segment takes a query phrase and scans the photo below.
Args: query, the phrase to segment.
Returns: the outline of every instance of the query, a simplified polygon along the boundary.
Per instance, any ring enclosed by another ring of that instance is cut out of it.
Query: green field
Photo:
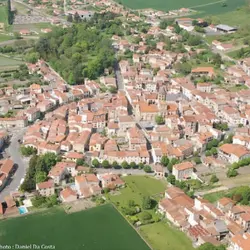
[[[217,192],[209,194],[204,195],[203,198],[213,203],[217,201],[221,198],[225,197],[226,193],[225,191],[219,191],[221,192]]]
[[[193,250],[192,243],[184,233],[168,225],[167,222],[157,222],[159,223],[149,224],[141,227],[140,230],[141,235],[142,235],[147,242],[151,245],[154,250],[164,250],[162,249],[171,250]]]
[[[66,214],[62,209],[51,209],[46,212],[6,220],[0,222],[0,239],[1,245],[26,244],[35,244],[40,245],[44,244],[49,245],[54,245],[56,250],[142,250],[147,250],[151,249],[147,245],[121,215],[110,205],[106,205],[83,211],[71,214]]]
[[[8,21],[7,8],[6,6],[0,6],[0,22],[7,24]]]
[[[167,0],[156,0],[152,1],[140,0],[117,0],[117,2],[121,3],[126,6],[133,9],[139,9],[152,8],[154,9],[166,11],[179,9],[184,7],[189,8],[191,8],[198,11],[203,15],[216,15],[225,13],[230,12],[235,10],[239,7],[245,4],[247,2],[244,0],[189,0],[174,0],[176,1],[171,0],[165,1]],[[222,7],[222,5],[223,1],[224,2],[228,3],[226,7]]]
[[[8,41],[13,39],[13,36],[6,35],[4,34],[0,34],[0,42],[3,42]]]
[[[162,182],[151,177],[145,176],[128,176],[123,178],[123,179],[126,183],[126,188],[124,188],[120,190],[121,194],[117,195],[110,195],[110,200],[116,204],[117,204],[117,202],[121,205],[127,205],[128,200],[134,200],[137,204],[141,205],[142,197],[148,195],[148,196],[152,196],[157,195],[156,199],[157,198],[159,194],[164,192],[166,188],[166,185]]]

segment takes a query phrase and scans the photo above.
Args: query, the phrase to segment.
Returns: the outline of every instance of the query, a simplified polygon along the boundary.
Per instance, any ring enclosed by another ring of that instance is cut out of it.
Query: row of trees
[[[250,158],[246,158],[244,159],[243,159],[230,165],[227,172],[227,177],[232,178],[230,177],[234,177],[238,175],[237,169],[244,166],[250,165]]]
[[[136,164],[135,162],[131,162],[130,164],[126,161],[124,161],[120,164],[117,163],[119,162],[114,161],[111,165],[108,160],[104,160],[101,164],[97,159],[94,159],[92,162],[92,166],[96,168],[102,167],[106,169],[112,168],[117,169],[122,169],[120,168],[127,169],[142,169],[146,172],[149,173],[153,171],[149,165],[145,165],[142,163]]]
[[[9,25],[12,25],[14,21],[14,13],[11,8],[11,0],[7,0],[7,8],[8,22]]]
[[[47,176],[49,172],[54,165],[62,159],[53,153],[45,153],[47,154],[36,156],[38,155],[33,155],[30,160],[29,165],[24,181],[20,187],[22,191],[26,191],[29,192],[33,191],[36,187],[36,183],[39,183],[47,180]]]

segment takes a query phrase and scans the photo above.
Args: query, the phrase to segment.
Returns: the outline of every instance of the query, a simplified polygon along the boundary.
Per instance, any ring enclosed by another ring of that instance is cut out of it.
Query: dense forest
[[[74,23],[71,27],[67,28],[56,27],[53,31],[41,37],[35,47],[35,51],[39,53],[40,57],[49,62],[52,67],[70,84],[79,84],[83,82],[84,78],[95,79],[103,74],[105,68],[108,68],[113,66],[115,58],[115,54],[111,44],[110,37],[115,34],[118,35],[123,35],[120,19],[115,19],[115,14],[108,13],[106,14],[95,14],[93,18],[89,21],[82,21],[78,23]]]

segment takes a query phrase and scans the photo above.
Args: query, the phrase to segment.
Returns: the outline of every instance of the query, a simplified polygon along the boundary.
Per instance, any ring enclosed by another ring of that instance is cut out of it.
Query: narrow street
[[[124,85],[120,70],[118,62],[116,60],[114,67],[115,74],[117,85],[118,90],[124,90]]]
[[[19,187],[21,179],[24,178],[28,164],[28,161],[25,161],[22,157],[20,153],[19,147],[20,147],[18,140],[22,138],[26,130],[22,129],[12,136],[9,147],[6,150],[7,153],[17,166],[17,170],[11,178],[9,182],[6,186],[0,193],[0,202],[2,202],[3,201],[5,196],[9,195],[10,191],[15,191]]]

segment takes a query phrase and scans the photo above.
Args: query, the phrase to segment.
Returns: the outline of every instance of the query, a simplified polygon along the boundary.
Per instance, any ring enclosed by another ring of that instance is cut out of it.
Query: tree
[[[190,46],[196,46],[202,43],[202,40],[200,36],[196,35],[190,35],[187,41],[187,44]]]
[[[36,187],[36,184],[34,179],[33,178],[29,178],[28,174],[25,178],[23,183],[21,184],[20,189],[25,192],[29,192],[33,191]]]
[[[96,159],[95,158],[92,162],[92,165],[96,168],[98,168],[100,165],[99,161]]]
[[[206,151],[205,154],[205,156],[212,156],[212,153],[210,151]]]
[[[163,124],[164,124],[164,117],[160,115],[156,115],[155,117],[155,121],[158,125]]]
[[[213,64],[217,65],[215,66],[221,66],[219,65],[223,64],[223,62],[222,58],[220,54],[216,53],[217,54],[214,54],[212,58]]]
[[[162,156],[161,160],[161,164],[166,167],[169,163],[169,158],[166,156]]]
[[[210,151],[211,154],[213,155],[217,155],[217,153],[218,153],[216,148],[214,146]]]
[[[152,215],[148,212],[147,211],[143,211],[139,216],[139,218],[142,223],[146,223],[150,221],[152,219]]]
[[[201,33],[205,33],[205,29],[204,28],[199,26],[195,26],[194,29],[196,32]]]
[[[19,32],[14,32],[14,38],[17,39],[22,39],[22,38]]]
[[[26,156],[31,156],[32,154],[36,154],[37,150],[34,148],[30,146],[24,147],[26,146],[21,146],[20,149],[22,155],[28,157]]]
[[[122,168],[125,169],[129,169],[130,167],[128,163],[126,162],[128,161],[123,161],[121,164]]]
[[[47,176],[46,172],[40,171],[36,173],[36,183],[40,183],[46,181],[47,177]]]
[[[214,246],[213,244],[207,242],[207,243],[202,244],[198,249],[199,250],[226,250],[226,247],[222,245],[218,246]]]
[[[76,164],[78,166],[83,166],[85,163],[86,162],[82,159],[77,159]]]
[[[191,71],[192,67],[188,62],[186,63],[178,63],[175,65],[175,69],[179,72],[185,75],[188,75]]]
[[[50,195],[52,196],[47,197],[46,202],[46,204],[48,208],[51,207],[52,207],[58,204],[59,203],[57,197],[55,193],[54,195]]]
[[[133,169],[137,169],[138,167],[136,163],[135,162],[131,162],[130,165],[131,168]]]
[[[167,181],[173,185],[175,184],[176,179],[174,175],[170,174],[169,176],[168,174]]]
[[[145,165],[147,166],[144,166],[143,170],[147,173],[151,173],[152,171],[151,167],[149,165]]]
[[[142,208],[147,210],[152,208],[153,203],[152,199],[148,196],[144,196],[142,200]]]
[[[73,17],[70,13],[67,17],[67,21],[69,22],[73,22]]]
[[[39,53],[35,52],[31,52],[33,53],[30,53],[25,56],[25,60],[28,62],[33,64],[37,62],[39,58]]]
[[[129,200],[128,203],[129,208],[130,207],[134,207],[136,205],[134,200]]]
[[[212,183],[215,183],[219,181],[218,177],[214,174],[211,176],[210,183],[214,184]]]
[[[201,164],[202,162],[200,158],[201,157],[194,157],[194,159],[193,159],[196,165],[197,164]]]
[[[36,196],[35,197],[31,199],[32,205],[37,208],[42,207],[44,204],[45,206],[46,200],[46,198],[42,196],[38,195]]]
[[[102,163],[102,167],[108,169],[106,168],[110,168],[110,165],[108,160],[104,160]]]
[[[116,169],[120,169],[121,168],[117,162],[118,161],[114,161],[112,164],[112,168]]]
[[[143,169],[144,168],[144,164],[143,163],[139,163],[138,167],[140,168],[138,169]]]
[[[229,178],[237,176],[238,174],[237,170],[233,168],[229,168],[229,170],[227,172],[227,177],[229,177]]]
[[[174,158],[172,158],[167,166],[167,167],[170,173],[171,172],[172,172],[173,165],[180,163],[180,161],[178,159]]]
[[[74,15],[74,21],[77,23],[81,22],[81,19],[77,11]]]
[[[226,123],[214,123],[213,126],[215,128],[222,131],[226,131],[230,128],[228,128],[228,124]]]

